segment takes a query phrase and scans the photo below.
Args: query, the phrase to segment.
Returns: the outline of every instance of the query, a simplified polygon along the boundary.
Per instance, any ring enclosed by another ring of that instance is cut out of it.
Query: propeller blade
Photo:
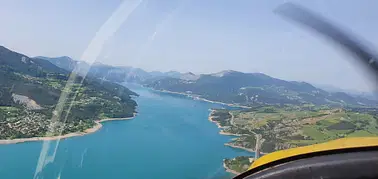
[[[324,18],[305,8],[295,4],[291,3],[286,3],[276,8],[275,12],[280,15],[291,20],[311,29],[320,34],[326,37],[342,47],[356,57],[357,61],[372,72],[378,77],[378,65],[377,61],[378,59],[376,53],[372,53],[366,46],[362,45],[361,41],[359,41],[351,35],[344,32],[339,28],[338,28]]]

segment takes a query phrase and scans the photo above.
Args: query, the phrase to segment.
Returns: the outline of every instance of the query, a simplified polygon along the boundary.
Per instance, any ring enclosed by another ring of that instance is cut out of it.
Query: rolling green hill
[[[71,89],[64,89],[69,76],[69,72],[52,64],[48,61],[36,58],[30,58],[24,55],[0,46],[0,139],[19,138],[42,136],[46,135],[53,112],[58,102],[60,96],[63,90],[68,90],[68,97],[64,104],[63,113],[60,117],[60,125],[64,126],[63,133],[82,131],[93,126],[95,121],[103,118],[124,117],[131,117],[135,112],[136,102],[130,97],[138,95],[125,87],[108,81],[102,81],[89,77],[84,80],[81,86],[82,77],[77,77]],[[73,101],[74,93],[78,93],[76,99]],[[63,124],[67,117],[67,124]],[[69,113],[68,113],[70,105],[72,105]]]

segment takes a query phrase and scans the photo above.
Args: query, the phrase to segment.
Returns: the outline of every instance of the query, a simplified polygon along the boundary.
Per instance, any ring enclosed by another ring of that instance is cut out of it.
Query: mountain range
[[[230,70],[217,73],[200,75],[199,79],[191,80],[187,80],[175,78],[166,78],[146,83],[143,85],[158,90],[164,90],[189,94],[214,101],[218,101],[226,103],[234,103],[244,105],[267,104],[291,104],[296,105],[303,104],[326,105],[330,105],[343,106],[347,105],[366,106],[376,105],[377,101],[359,97],[352,96],[344,92],[328,92],[305,82],[287,81],[271,77],[261,73],[244,73]]]
[[[95,63],[91,65],[83,61],[74,60],[67,56],[50,58],[50,57],[37,56],[36,59],[42,59],[46,60],[59,67],[71,72],[77,67],[79,67],[82,69],[89,69],[88,74],[86,74],[90,76],[107,80],[120,83],[125,82],[129,82],[140,83],[144,82],[148,80],[154,80],[161,79],[167,77],[171,77],[183,79],[197,79],[196,75],[192,73],[182,73],[175,71],[164,72],[156,71],[148,72],[139,68],[127,67],[112,66],[99,63]]]
[[[159,71],[148,72],[139,68],[127,67],[119,67],[96,63],[91,66],[83,62],[73,60],[68,57],[59,57],[55,58],[39,57],[38,58],[47,60],[53,64],[68,71],[72,71],[78,64],[88,66],[89,70],[88,75],[98,78],[120,83],[125,82],[133,82],[143,84],[144,86],[159,90],[163,90],[188,94],[214,101],[229,103],[234,103],[244,105],[267,104],[292,104],[296,105],[301,104],[328,105],[343,106],[347,105],[358,106],[375,106],[378,102],[369,96],[357,95],[351,95],[341,90],[327,91],[305,82],[291,81],[287,81],[271,77],[262,73],[246,73],[229,70],[218,72],[219,73],[197,75],[192,73],[182,73],[174,71],[166,72],[157,72]]]

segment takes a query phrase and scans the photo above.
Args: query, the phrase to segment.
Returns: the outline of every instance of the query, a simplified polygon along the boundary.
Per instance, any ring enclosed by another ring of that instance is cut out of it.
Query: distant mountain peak
[[[191,72],[188,72],[183,74],[191,75],[195,75],[195,74]]]
[[[223,71],[216,73],[211,74],[211,76],[219,77],[223,77],[223,76],[235,73],[243,73],[241,72],[240,72],[232,70],[223,70]]]
[[[195,74],[191,72],[187,72],[187,73],[182,74],[180,78],[180,79],[187,80],[197,80],[200,76],[199,75],[195,75]]]
[[[98,62],[97,61],[95,62],[91,65],[98,66],[109,66],[110,68],[110,65],[102,64],[104,63]]]
[[[72,57],[66,56],[51,57],[41,56],[36,56],[32,58],[44,59],[45,60],[49,59],[47,60],[61,60],[76,61],[71,58]]]
[[[60,57],[56,57],[59,58],[64,59],[72,61],[74,61],[73,58],[72,58],[68,56],[62,56]]]
[[[12,51],[11,50],[5,47],[0,45],[0,51],[4,51],[4,50],[8,51]]]

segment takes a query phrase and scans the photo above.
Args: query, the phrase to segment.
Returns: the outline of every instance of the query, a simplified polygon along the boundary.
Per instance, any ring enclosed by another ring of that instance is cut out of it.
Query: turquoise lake
[[[224,144],[232,139],[228,136],[220,135],[217,126],[208,120],[209,108],[225,106],[190,99],[182,96],[161,93],[133,85],[126,85],[132,90],[136,92],[141,96],[135,98],[138,104],[136,117],[131,120],[105,122],[99,131],[88,135],[61,140],[54,161],[46,166],[38,178],[48,179],[52,178],[69,179],[119,179],[123,178],[140,179],[178,179],[232,178],[232,175],[224,171],[222,159],[245,155],[254,155],[245,151],[224,146]],[[30,142],[25,143],[6,145],[0,145],[0,177],[6,179],[16,179],[33,178],[43,142]]]

